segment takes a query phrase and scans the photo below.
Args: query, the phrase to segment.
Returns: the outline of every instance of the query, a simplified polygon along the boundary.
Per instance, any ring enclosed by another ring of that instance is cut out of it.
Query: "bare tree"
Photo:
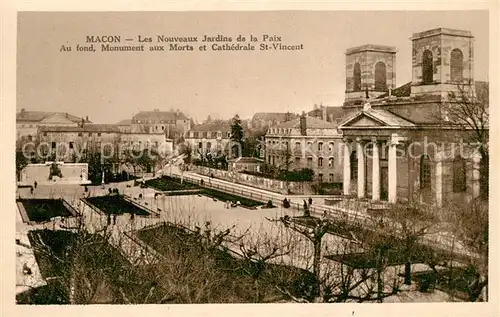
[[[416,255],[416,247],[419,239],[428,234],[438,221],[437,217],[429,209],[429,208],[414,201],[411,202],[394,204],[389,207],[376,222],[376,230],[378,230],[393,241],[393,249],[405,258],[405,266],[404,283],[411,286],[411,270],[412,260]]]
[[[469,142],[478,144],[478,150],[481,156],[481,185],[483,197],[487,198],[489,179],[489,87],[487,83],[479,82],[474,87],[467,85],[457,85],[456,91],[449,92],[448,101],[443,104],[440,117],[442,125],[454,127],[466,133]]]
[[[264,302],[264,297],[266,293],[266,289],[261,289],[259,282],[262,278],[265,271],[271,264],[273,260],[282,258],[284,256],[290,255],[296,243],[292,236],[283,233],[278,239],[263,230],[253,238],[246,239],[240,243],[239,248],[240,253],[243,257],[246,265],[242,266],[241,270],[246,274],[252,278],[255,292],[255,302],[260,303]]]
[[[456,204],[449,207],[445,212],[445,221],[448,223],[454,238],[457,242],[461,250],[462,257],[461,262],[465,264],[465,272],[467,273],[462,276],[455,276],[456,279],[464,279],[468,286],[466,289],[469,301],[478,301],[483,292],[483,300],[486,301],[488,295],[487,288],[489,277],[488,273],[489,233],[488,204],[480,199],[476,199],[466,203]],[[436,260],[432,266],[439,279],[441,274],[436,268]],[[454,260],[457,254],[453,253],[449,260]]]

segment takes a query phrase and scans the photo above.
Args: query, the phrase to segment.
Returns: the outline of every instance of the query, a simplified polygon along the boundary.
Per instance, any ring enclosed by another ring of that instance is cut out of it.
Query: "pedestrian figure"
[[[203,178],[202,180],[201,178],[200,183],[203,187],[204,182]]]
[[[111,223],[111,216],[109,213],[107,216],[107,225],[109,226]]]
[[[34,190],[33,186],[32,185],[30,188],[30,192],[33,196]]]
[[[305,217],[309,217],[310,215],[310,214],[307,203],[304,199],[304,215]]]
[[[313,200],[312,199],[310,196],[308,201],[309,203],[309,205],[312,205]]]
[[[108,189],[109,194],[112,194],[112,190],[113,189],[109,188]]]
[[[34,183],[34,187],[36,190],[38,183],[37,185],[37,181],[35,181]]]
[[[117,214],[114,214],[113,217],[113,225],[116,225]]]
[[[133,213],[131,213],[130,219],[133,220],[134,220],[135,214]]]

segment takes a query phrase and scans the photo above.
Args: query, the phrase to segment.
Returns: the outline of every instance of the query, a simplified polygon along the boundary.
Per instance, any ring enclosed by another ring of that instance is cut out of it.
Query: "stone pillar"
[[[397,142],[391,140],[389,145],[388,162],[388,201],[391,203],[395,203],[397,200]]]
[[[302,138],[301,143],[301,152],[302,160],[305,160],[306,158],[306,142],[305,138]]]
[[[365,155],[363,149],[363,144],[362,144],[360,139],[358,139],[357,142],[357,149],[358,167],[357,165],[358,171],[358,181],[357,185],[358,193],[358,198],[362,198],[365,197],[365,176],[366,178],[365,171]]]
[[[479,197],[481,193],[480,190],[480,182],[481,176],[480,174],[481,170],[480,166],[481,156],[479,153],[475,152],[473,155],[472,174],[472,199]]]
[[[349,144],[347,140],[344,140],[343,147],[344,148],[343,153],[343,189],[344,195],[349,195],[350,193],[351,182],[350,163],[350,155]]]
[[[373,145],[372,152],[372,201],[376,201],[380,200],[380,163],[379,150],[379,146],[376,139],[371,141]]]
[[[436,202],[436,206],[438,207],[442,207],[443,205],[443,170],[441,153],[438,153],[435,158],[436,162],[435,188]]]

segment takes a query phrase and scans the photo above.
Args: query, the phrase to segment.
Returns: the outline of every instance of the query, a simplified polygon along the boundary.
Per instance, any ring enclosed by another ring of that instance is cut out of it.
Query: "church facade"
[[[481,194],[480,170],[481,156],[478,151],[478,145],[471,143],[470,132],[462,126],[450,123],[445,110],[455,101],[450,100],[450,92],[467,91],[473,93],[475,89],[474,72],[474,38],[469,31],[439,28],[414,34],[412,38],[412,81],[398,88],[395,88],[397,48],[380,45],[366,45],[346,50],[346,87],[344,107],[348,113],[337,126],[343,138],[342,163],[343,194],[378,201],[394,202],[404,200],[415,200],[439,206],[443,206],[458,199],[473,199]]]

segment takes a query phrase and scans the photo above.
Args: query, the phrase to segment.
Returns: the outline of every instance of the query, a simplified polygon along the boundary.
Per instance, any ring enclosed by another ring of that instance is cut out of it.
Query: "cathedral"
[[[346,114],[337,125],[343,139],[342,162],[342,178],[344,194],[373,200],[390,202],[414,200],[438,206],[443,206],[458,199],[470,200],[483,194],[486,189],[482,178],[487,164],[480,154],[473,129],[468,126],[468,120],[460,121],[449,111],[463,106],[464,100],[456,96],[474,96],[477,89],[487,87],[487,83],[474,81],[474,38],[471,32],[444,28],[439,28],[412,34],[412,81],[399,87],[395,87],[397,48],[380,45],[365,45],[348,49],[346,53],[346,84],[344,108]],[[466,106],[474,105],[475,99],[468,97]],[[487,134],[488,128],[487,123],[480,128]]]

